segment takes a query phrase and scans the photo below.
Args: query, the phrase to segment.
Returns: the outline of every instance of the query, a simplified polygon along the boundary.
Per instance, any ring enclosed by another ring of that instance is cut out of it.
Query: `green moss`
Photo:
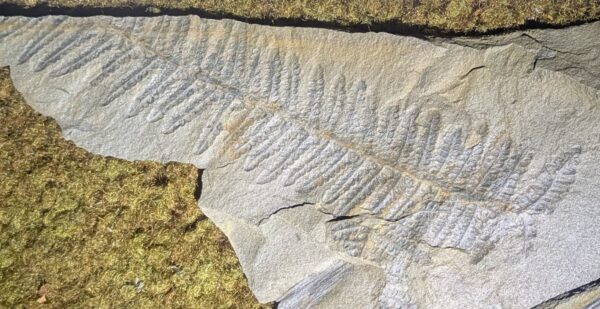
[[[578,21],[596,19],[600,16],[600,1],[596,0],[459,0],[287,0],[183,0],[179,1],[161,0],[142,0],[136,1],[122,0],[0,0],[0,2],[15,3],[26,6],[34,6],[44,2],[53,7],[128,7],[133,5],[150,7],[147,12],[157,14],[163,9],[195,9],[218,14],[228,14],[243,18],[280,19],[291,19],[326,22],[342,25],[370,25],[374,23],[397,23],[433,27],[448,31],[485,31],[522,25],[527,21],[535,21],[559,25]]]
[[[10,83],[8,68],[0,69],[0,308],[126,308],[153,308],[161,306],[168,308],[256,308],[260,306],[252,295],[232,249],[223,234],[200,213],[193,198],[197,171],[193,166],[180,164],[160,164],[152,162],[131,162],[92,155],[61,138],[59,128],[55,122],[34,112]]]

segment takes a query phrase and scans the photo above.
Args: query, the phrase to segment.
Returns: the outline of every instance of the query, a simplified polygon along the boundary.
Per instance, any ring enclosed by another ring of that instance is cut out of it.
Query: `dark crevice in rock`
[[[41,4],[31,7],[26,7],[15,4],[4,3],[0,5],[0,15],[7,16],[20,16],[37,17],[51,15],[64,15],[76,17],[85,17],[102,15],[118,17],[127,17],[131,16],[148,17],[166,15],[173,16],[196,15],[202,18],[213,19],[231,19],[254,24],[287,27],[299,27],[322,28],[347,32],[363,33],[368,32],[383,32],[392,34],[416,37],[424,39],[431,37],[447,37],[493,35],[520,30],[533,29],[556,29],[579,25],[600,20],[600,18],[583,21],[577,21],[559,25],[529,20],[519,26],[494,29],[484,32],[475,30],[463,31],[453,31],[436,27],[428,26],[407,24],[396,21],[392,21],[368,24],[357,24],[343,25],[339,23],[304,19],[300,18],[251,18],[225,13],[212,12],[196,8],[180,9],[162,8],[158,9],[150,6],[108,7],[53,7],[47,4]]]
[[[553,308],[554,306],[562,301],[566,300],[575,296],[586,292],[600,286],[600,278],[595,280],[584,285],[568,291],[561,294],[557,296],[543,302],[531,308],[532,309],[542,309]]]
[[[336,215],[332,212],[325,211],[325,210],[319,207],[316,210],[324,214],[332,216],[333,218],[326,221],[328,223],[346,220],[350,220],[355,218],[359,218],[359,217],[367,219],[383,221],[391,223],[395,223],[406,219],[411,216],[417,213],[406,214],[408,215],[397,217],[399,218],[390,219],[371,214],[364,213],[352,215],[346,215],[340,216]]]
[[[346,220],[352,219],[360,216],[358,215],[351,215],[347,216],[338,216],[331,219],[325,222],[329,223],[332,222],[336,222]]]
[[[479,65],[481,66],[477,66],[472,68],[466,73],[460,78],[463,79],[467,77],[474,72],[482,69],[485,68],[485,65]]]
[[[203,188],[202,178],[203,170],[199,169],[198,170],[194,193],[194,197],[196,200],[197,201],[199,200],[202,194],[202,186]]]
[[[308,202],[303,202],[305,203],[301,203],[288,206],[280,208],[268,215],[269,216],[264,217],[258,221],[257,225],[259,225],[281,211],[295,208],[308,205],[314,205],[314,203]]]
[[[203,221],[207,219],[207,216],[203,214],[201,214],[195,218],[194,221],[191,222],[185,226],[184,225],[183,232],[183,233],[187,233],[192,231],[196,229],[199,222]]]

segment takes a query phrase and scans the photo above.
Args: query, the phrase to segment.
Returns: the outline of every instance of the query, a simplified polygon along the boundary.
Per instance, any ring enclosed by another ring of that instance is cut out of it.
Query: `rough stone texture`
[[[83,19],[60,17],[33,19],[14,17],[0,19],[0,65],[10,65],[15,84],[35,109],[58,120],[66,137],[95,153],[123,158],[190,162],[205,169],[200,207],[229,237],[259,301],[279,301],[281,308],[325,307],[330,308],[406,307],[441,308],[527,308],[600,277],[600,172],[600,95],[597,77],[600,23],[563,30],[539,30],[525,34],[538,44],[505,44],[506,38],[470,39],[459,44],[380,34],[352,34],[316,29],[273,28],[230,21],[201,20],[193,17],[127,18],[96,17]]]
[[[571,76],[580,82],[600,90],[600,49],[600,23],[591,23],[580,26],[563,29],[559,31],[539,30],[519,31],[497,36],[479,37],[480,38],[461,37],[449,39],[433,39],[437,41],[447,41],[467,46],[484,49],[493,46],[506,45],[512,43],[537,52],[535,57],[534,66],[564,73]]]

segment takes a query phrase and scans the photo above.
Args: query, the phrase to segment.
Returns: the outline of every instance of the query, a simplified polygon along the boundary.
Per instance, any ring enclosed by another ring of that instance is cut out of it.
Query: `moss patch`
[[[162,165],[154,162],[131,162],[92,155],[60,137],[59,127],[53,120],[35,113],[23,100],[10,81],[8,68],[0,70],[0,308],[154,308],[162,306],[166,308],[256,308],[261,307],[252,295],[232,249],[224,235],[198,210],[194,196],[195,184],[198,171],[191,165],[175,164]]]
[[[515,27],[531,21],[560,25],[585,20],[597,19],[600,15],[600,1],[596,0],[433,0],[254,0],[183,0],[179,1],[163,0],[141,0],[137,1],[123,0],[0,0],[0,3],[14,3],[30,7],[45,3],[51,7],[73,8],[80,7],[114,7],[147,6],[149,13],[158,14],[164,9],[196,9],[210,13],[225,14],[242,18],[279,19],[288,19],[325,22],[344,26],[351,25],[371,25],[375,23],[405,24],[437,28],[442,30],[463,32],[470,31],[478,31],[483,32],[495,29]]]

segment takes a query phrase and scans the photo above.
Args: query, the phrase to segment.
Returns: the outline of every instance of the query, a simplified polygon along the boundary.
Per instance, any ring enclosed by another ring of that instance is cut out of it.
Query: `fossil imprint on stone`
[[[191,134],[184,148],[201,168],[215,168],[226,163],[237,164],[241,173],[251,173],[256,183],[290,188],[301,196],[310,197],[318,211],[333,216],[326,224],[328,246],[342,254],[391,269],[400,260],[408,264],[417,245],[459,249],[469,255],[474,264],[508,233],[519,233],[525,240],[535,236],[535,226],[528,221],[533,214],[551,213],[576,179],[578,156],[586,149],[575,143],[556,153],[539,155],[523,141],[517,140],[504,128],[464,112],[435,96],[419,103],[382,96],[370,81],[354,74],[346,75],[343,68],[333,71],[327,63],[305,62],[294,48],[289,49],[266,36],[249,30],[241,23],[218,24],[191,18],[131,19],[102,19],[103,26],[86,27],[86,21],[63,17],[50,17],[40,19],[6,18],[0,19],[0,44],[14,46],[14,51],[3,51],[1,60],[60,84],[78,80],[78,93],[56,87],[52,98],[62,102],[55,109],[77,115],[59,122],[64,128],[79,127],[78,131],[102,131],[103,124],[85,121],[91,114],[108,107],[121,116],[114,119],[140,119],[166,137],[178,134]],[[529,164],[535,159],[543,163],[534,167]],[[81,106],[69,105],[66,101],[80,102]]]

